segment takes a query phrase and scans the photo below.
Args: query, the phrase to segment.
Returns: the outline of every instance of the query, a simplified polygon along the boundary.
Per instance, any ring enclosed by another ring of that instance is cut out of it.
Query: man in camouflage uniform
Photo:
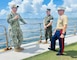
[[[47,9],[47,12],[46,10],[47,15],[44,19],[44,23],[45,35],[46,42],[43,42],[46,44],[47,43],[48,35],[51,41],[52,31],[52,24],[53,18],[50,13],[51,9]]]
[[[23,40],[22,30],[21,32],[19,21],[23,22],[25,24],[26,23],[22,18],[20,15],[21,14],[16,13],[19,6],[15,5],[17,4],[12,4],[11,8],[12,10],[10,14],[9,14],[7,18],[7,22],[10,24],[12,32],[12,38],[14,46],[14,50],[17,52],[19,52],[23,50],[25,49],[20,47],[22,46],[21,45]]]

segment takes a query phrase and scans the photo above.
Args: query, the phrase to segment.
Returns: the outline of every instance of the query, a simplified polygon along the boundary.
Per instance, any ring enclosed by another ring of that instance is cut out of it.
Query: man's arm
[[[43,26],[45,26],[45,20],[43,20]]]
[[[53,21],[53,17],[51,15],[50,22],[47,26],[47,27],[51,26]]]
[[[62,33],[64,34],[65,33],[67,28],[68,19],[65,15],[64,20],[64,25]]]
[[[25,24],[26,24],[26,23],[20,15],[19,14],[20,20],[21,22]]]
[[[65,24],[61,35],[60,38],[64,38],[64,34],[65,34],[67,27],[67,23],[66,26]]]
[[[62,34],[64,34],[65,33],[67,28],[67,24],[65,24],[63,29]]]
[[[50,20],[50,23],[45,27],[48,27],[52,25],[53,20]]]
[[[7,22],[11,24],[15,21],[15,18],[14,17],[12,18],[10,13],[7,17]]]
[[[45,20],[43,20],[43,23],[44,29],[48,29],[47,28],[45,24]]]
[[[64,34],[65,34],[67,27],[67,25],[68,21],[67,23],[68,20],[66,16],[64,18],[63,24],[64,22],[64,25],[62,33],[60,37],[63,38],[64,38]]]

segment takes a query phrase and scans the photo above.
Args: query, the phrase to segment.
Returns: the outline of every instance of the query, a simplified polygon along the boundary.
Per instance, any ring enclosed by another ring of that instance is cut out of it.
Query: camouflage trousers
[[[19,48],[21,46],[23,39],[23,37],[21,29],[16,29],[18,30],[12,30],[12,39],[14,47],[15,48]]]
[[[45,38],[47,41],[48,37],[51,41],[52,34],[52,30],[53,29],[49,28],[45,30]]]

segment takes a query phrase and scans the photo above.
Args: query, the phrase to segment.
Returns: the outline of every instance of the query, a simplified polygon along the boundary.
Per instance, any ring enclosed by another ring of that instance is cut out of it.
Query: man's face
[[[64,13],[64,10],[58,10],[58,14],[61,15],[65,14]]]
[[[13,12],[17,12],[17,8],[15,7],[13,7],[12,10]]]
[[[50,15],[50,11],[45,12],[48,14],[46,15]]]

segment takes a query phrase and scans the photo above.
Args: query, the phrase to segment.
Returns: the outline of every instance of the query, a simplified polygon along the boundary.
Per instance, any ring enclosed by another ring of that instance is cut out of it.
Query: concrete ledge
[[[43,53],[47,51],[48,51],[49,44],[50,42],[47,44],[38,44],[38,42],[35,42],[31,43],[22,45],[23,48],[25,48],[25,50],[21,52],[14,52],[14,49],[10,50],[6,52],[1,52],[0,55],[0,60],[22,60],[22,59],[30,57],[36,55]],[[65,45],[67,45],[77,42],[77,35],[73,36],[75,35],[68,37],[65,38]],[[58,39],[57,41],[56,48],[58,48]]]

